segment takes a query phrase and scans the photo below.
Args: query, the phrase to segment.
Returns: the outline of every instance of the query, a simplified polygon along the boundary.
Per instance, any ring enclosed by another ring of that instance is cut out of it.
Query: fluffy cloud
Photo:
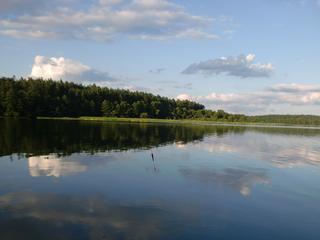
[[[226,74],[231,76],[235,76],[243,78],[256,77],[270,77],[275,67],[270,63],[254,63],[255,58],[255,54],[248,54],[247,56],[241,55],[234,57],[233,56],[227,57],[223,57],[215,59],[192,64],[182,71],[183,74],[193,74],[200,73],[205,75],[222,74]]]
[[[320,111],[309,112],[304,108],[313,106],[317,109],[320,104],[320,85],[292,84],[279,84],[256,92],[246,93],[212,93],[208,95],[200,96],[193,96],[186,94],[181,94],[177,96],[177,99],[184,100],[191,100],[203,103],[208,107],[214,109],[224,109],[232,112],[252,114],[260,114],[269,113],[272,111],[279,113],[287,113],[282,110],[288,108],[287,112],[290,112],[288,107],[293,106],[301,113],[306,113],[320,114]]]
[[[75,6],[82,6],[81,1],[72,0],[61,2],[55,7],[48,8],[43,7],[43,11],[17,13],[6,17],[0,15],[0,34],[18,38],[52,38],[75,39],[86,39],[100,41],[109,41],[121,36],[144,39],[163,40],[178,38],[201,38],[216,39],[217,36],[207,31],[213,20],[205,17],[190,14],[182,7],[164,0],[136,0],[132,1],[110,0],[104,0],[96,1],[88,7],[79,7],[75,8]],[[19,0],[15,0],[10,4],[5,4],[8,11],[14,7],[23,9],[27,9],[26,4]],[[37,0],[26,0],[34,5]],[[81,2],[78,4],[70,5],[70,2]]]
[[[34,63],[32,68],[31,77],[58,80],[62,79],[62,80],[78,82],[83,83],[90,83],[116,80],[111,77],[108,73],[99,71],[92,68],[79,62],[70,59],[66,59],[62,57],[57,58],[53,57],[35,56]]]

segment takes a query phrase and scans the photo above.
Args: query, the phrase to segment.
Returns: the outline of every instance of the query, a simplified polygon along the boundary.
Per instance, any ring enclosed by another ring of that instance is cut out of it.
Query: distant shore
[[[231,126],[256,127],[271,127],[276,128],[274,127],[289,128],[299,128],[316,129],[320,129],[320,125],[307,125],[293,124],[271,123],[265,123],[243,122],[226,122],[228,121],[222,122],[209,120],[195,119],[166,119],[144,118],[132,118],[110,117],[90,117],[84,116],[82,117],[37,117],[37,119],[58,120],[64,120],[87,121],[96,121],[115,122],[138,123],[157,123],[178,124],[211,125]]]

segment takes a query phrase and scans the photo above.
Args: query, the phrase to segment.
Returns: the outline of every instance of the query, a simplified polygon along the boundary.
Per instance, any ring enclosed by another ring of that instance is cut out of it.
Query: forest
[[[182,101],[154,95],[149,93],[101,87],[95,85],[85,86],[69,82],[35,79],[27,78],[29,79],[0,78],[0,116],[9,117],[36,117],[40,116],[47,117],[68,117],[91,116],[123,117],[140,118],[181,119],[198,119],[202,118],[225,119],[237,117],[240,118],[243,116],[232,115],[220,110],[216,111],[206,110],[202,104],[186,100]]]
[[[24,117],[28,118],[43,117],[69,117],[92,116],[118,117],[137,118],[181,119],[192,119],[213,121],[230,122],[268,123],[289,124],[320,125],[320,116],[304,115],[275,115],[253,116],[246,116],[242,114],[234,114],[228,113],[222,110],[206,110],[204,105],[192,101],[184,100],[177,100],[142,92],[119,89],[115,89],[93,85],[86,86],[70,82],[48,80],[27,78],[23,79],[8,78],[2,77],[0,80],[0,117]]]

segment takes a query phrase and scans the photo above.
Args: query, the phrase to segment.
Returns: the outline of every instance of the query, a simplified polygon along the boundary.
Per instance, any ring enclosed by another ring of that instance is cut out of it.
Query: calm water
[[[0,239],[182,239],[320,239],[320,130],[308,129],[259,128],[211,126],[199,126],[81,122],[73,121],[14,121],[0,120]],[[154,162],[151,157],[151,151],[154,155]]]

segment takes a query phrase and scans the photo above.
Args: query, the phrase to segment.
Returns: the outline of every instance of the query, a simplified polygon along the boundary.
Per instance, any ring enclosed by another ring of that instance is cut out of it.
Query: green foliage
[[[190,112],[204,109],[204,105],[189,101],[182,101],[176,100],[141,92],[133,92],[126,90],[104,88],[93,85],[89,86],[85,86],[73,83],[67,82],[37,79],[24,79],[16,80],[13,78],[0,78],[0,116],[21,117],[35,117],[39,116],[50,117],[68,117],[91,116],[126,117],[144,117],[168,119],[186,117],[191,118]],[[175,116],[176,109],[184,108],[188,110],[188,115]]]
[[[110,101],[104,100],[101,105],[101,110],[102,116],[112,116],[112,103]],[[95,105],[93,101],[93,106]]]
[[[69,82],[35,79],[30,79],[0,78],[0,116],[9,117],[64,117],[95,116],[134,118],[186,119],[192,119],[225,122],[239,122],[264,123],[314,125],[320,125],[320,116],[302,115],[277,115],[255,116],[247,116],[239,114],[231,114],[221,110],[214,111],[205,109],[204,106],[198,103],[186,100],[176,100],[147,93],[124,90],[99,87],[95,85],[85,86]]]
[[[144,112],[140,114],[140,118],[148,118],[148,113]]]

